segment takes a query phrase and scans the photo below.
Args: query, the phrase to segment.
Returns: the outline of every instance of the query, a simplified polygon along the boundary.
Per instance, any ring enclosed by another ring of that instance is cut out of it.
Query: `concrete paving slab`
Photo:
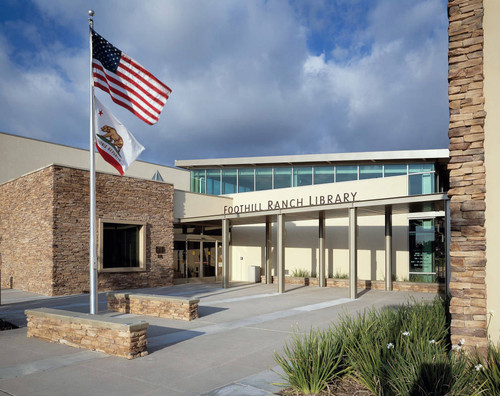
[[[200,298],[200,319],[189,322],[125,315],[149,321],[149,356],[130,361],[34,339],[26,339],[26,328],[0,332],[0,392],[18,395],[100,394],[113,395],[196,395],[200,394],[219,395],[257,395],[270,394],[278,389],[271,383],[281,382],[280,376],[270,370],[276,367],[274,351],[279,351],[294,331],[305,332],[313,328],[327,328],[342,315],[377,307],[392,306],[407,301],[410,296],[431,300],[434,295],[418,293],[373,291],[362,292],[357,300],[347,300],[347,289],[340,289],[293,286],[287,285],[288,293],[276,295],[276,285],[242,284],[224,290],[218,284],[187,284],[144,290],[144,293]],[[88,312],[88,295],[41,298],[29,293],[6,290],[7,300],[3,289],[0,318],[25,322],[24,309],[45,307]],[[102,292],[99,296],[99,309],[102,315],[126,316],[123,314],[106,312],[106,297]]]

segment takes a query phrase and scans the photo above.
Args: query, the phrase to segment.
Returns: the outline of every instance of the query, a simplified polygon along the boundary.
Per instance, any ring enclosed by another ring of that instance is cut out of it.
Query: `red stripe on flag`
[[[154,96],[139,84],[124,73],[119,70],[124,69],[130,73],[134,73],[125,67],[120,64],[117,71],[116,75],[122,79],[128,82],[134,86],[141,91],[145,95],[149,97],[146,100],[152,100],[159,104],[159,105],[163,107],[168,96],[165,96],[162,92],[158,91],[155,87],[145,82],[143,83],[146,85],[152,90],[154,90],[157,94],[165,99],[165,101],[161,101],[161,100]]]
[[[133,105],[145,113],[145,115],[157,121],[159,118],[159,114],[160,114],[156,108],[149,106],[145,109],[142,104],[137,101],[128,95],[132,94],[143,98],[134,91],[132,91],[122,83],[106,73],[103,79],[101,74],[94,73],[94,77],[104,82],[108,85],[110,91],[117,96],[122,98],[131,105]],[[125,93],[119,90],[110,85],[108,81],[124,89],[127,92]],[[149,111],[153,109],[153,112]]]
[[[110,155],[99,147],[97,143],[96,142],[96,147],[102,158],[112,166],[119,172],[122,177],[124,173],[122,166]]]
[[[159,80],[153,75],[148,71],[140,64],[130,57],[122,52],[122,56],[121,59],[123,59],[142,72],[156,82],[162,86],[171,93],[172,91],[169,87]]]

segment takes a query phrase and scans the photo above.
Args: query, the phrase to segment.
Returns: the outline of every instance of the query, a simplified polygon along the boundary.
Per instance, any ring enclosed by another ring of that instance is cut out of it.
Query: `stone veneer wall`
[[[89,171],[53,165],[0,186],[0,200],[9,204],[2,206],[0,229],[1,233],[0,250],[2,269],[2,287],[10,287],[9,278],[13,278],[13,287],[48,295],[61,295],[88,292],[89,285]],[[98,273],[99,291],[161,286],[172,284],[173,276],[173,186],[165,183],[98,173],[96,177],[97,218],[146,222],[146,271],[109,273],[103,272]],[[165,254],[156,254],[156,246],[165,248]]]
[[[130,359],[146,356],[148,354],[147,347],[147,330],[149,323],[142,321],[105,317],[60,310],[44,308],[25,311],[27,320],[27,337],[33,337],[48,341],[101,352]]]
[[[450,174],[450,183],[451,239],[450,253],[451,267],[450,292],[452,296],[450,306],[452,343],[456,344],[463,337],[467,345],[485,348],[487,340],[486,292],[485,276],[486,272],[485,202],[484,131],[484,123],[486,114],[484,110],[483,73],[483,0],[448,0],[449,28],[449,102],[450,112],[449,139],[450,161],[448,167]]]
[[[51,167],[38,171],[0,185],[0,256],[1,288],[14,288],[48,295],[52,294],[52,282],[53,236],[52,232],[53,222],[53,177],[54,171]]]

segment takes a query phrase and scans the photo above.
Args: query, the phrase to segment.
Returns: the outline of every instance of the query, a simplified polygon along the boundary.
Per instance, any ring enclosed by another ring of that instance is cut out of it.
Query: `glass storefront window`
[[[293,187],[312,185],[312,167],[294,167],[293,170]]]
[[[336,182],[349,181],[358,179],[358,167],[357,165],[351,166],[352,165],[348,165],[344,166],[337,166],[336,169]]]
[[[334,178],[334,173],[335,169],[334,166],[322,166],[318,167],[314,167],[314,184],[321,184],[332,183],[335,181]]]
[[[376,178],[381,178],[383,175],[383,166],[381,165],[360,165],[359,168],[359,178],[360,180]]]
[[[221,194],[220,171],[219,169],[207,169],[206,172],[206,193],[208,194],[215,195],[219,195]]]
[[[237,191],[237,169],[223,169],[222,172],[222,194],[229,194],[236,193]]]
[[[272,168],[257,168],[256,171],[256,190],[259,191],[264,190],[268,190],[272,189]]]
[[[384,177],[396,176],[405,175],[407,174],[407,168],[408,168],[406,164],[391,164],[389,165],[384,165]]]
[[[254,169],[238,169],[238,193],[254,191]]]
[[[409,195],[431,194],[435,192],[435,182],[434,173],[424,173],[422,174],[413,174],[408,176],[409,182]]]
[[[205,192],[205,181],[206,177],[205,175],[205,171],[204,169],[202,170],[193,170],[190,172],[191,180],[191,192],[201,193],[204,194]]]
[[[433,172],[434,170],[434,164],[429,164],[424,163],[420,164],[409,164],[409,173],[414,173]]]
[[[444,225],[444,221],[441,217],[434,219],[411,219],[409,222],[409,249],[410,261],[409,265],[410,281],[431,282],[440,281],[444,281],[445,277],[445,269],[446,265]]]
[[[275,189],[291,187],[292,185],[292,168],[290,167],[284,167],[282,168],[275,168],[274,171],[274,187]]]

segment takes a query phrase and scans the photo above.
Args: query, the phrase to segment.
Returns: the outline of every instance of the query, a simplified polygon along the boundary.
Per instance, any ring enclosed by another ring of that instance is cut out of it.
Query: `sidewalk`
[[[276,285],[254,284],[235,285],[228,289],[222,289],[219,284],[186,284],[168,287],[141,290],[146,293],[200,298],[199,319],[189,322],[142,317],[150,323],[148,330],[148,356],[131,361],[26,337],[26,327],[0,332],[0,395],[244,395],[267,395],[280,389],[272,383],[281,382],[273,357],[275,351],[280,352],[283,344],[294,331],[304,332],[312,328],[326,328],[343,313],[353,313],[367,308],[389,306],[407,301],[410,296],[430,300],[435,295],[405,292],[361,291],[358,300],[347,299],[348,289],[323,288],[286,285],[287,293],[276,294]],[[89,312],[88,295],[45,297],[15,290],[2,290],[1,318],[19,326],[25,326],[24,309],[47,307],[84,312]],[[99,296],[99,308],[102,313],[106,308],[105,293]]]

